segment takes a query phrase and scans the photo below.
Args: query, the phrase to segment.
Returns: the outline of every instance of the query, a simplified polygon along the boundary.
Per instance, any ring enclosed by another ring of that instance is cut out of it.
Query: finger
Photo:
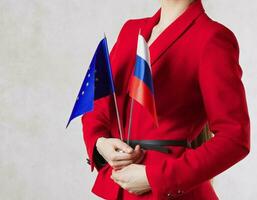
[[[133,152],[133,148],[129,146],[129,145],[118,139],[114,144],[115,147],[121,150],[122,150],[127,153],[132,153]]]
[[[119,149],[115,151],[122,153],[127,153],[125,151]]]
[[[112,176],[116,179],[121,181],[125,181],[125,176],[124,178],[125,172],[124,174],[125,166],[123,169],[117,170],[112,169]]]
[[[118,170],[112,169],[112,173],[111,176]]]
[[[114,170],[112,170],[111,178],[116,181],[118,181],[122,182],[122,180],[120,180],[120,176],[118,172]]]
[[[116,170],[120,170],[124,167],[120,166],[116,166],[118,167],[114,167],[112,168]]]
[[[134,152],[132,154],[132,158],[134,161],[141,157],[143,152],[139,145],[138,144],[135,148]]]
[[[137,154],[141,154],[142,153],[142,149],[141,149],[140,145],[136,145],[133,153]]]
[[[142,150],[142,152],[140,156],[136,161],[135,163],[137,164],[141,163],[145,156],[144,150]]]
[[[142,150],[138,144],[135,148],[136,149],[132,152],[134,153],[127,154],[129,153],[120,152],[116,151],[112,153],[111,160],[112,161],[130,160],[134,160],[138,159],[141,155],[142,154]]]
[[[139,151],[141,148],[139,144],[138,143],[135,147],[134,151],[135,149],[135,151]]]
[[[142,149],[138,149],[140,150],[137,150],[130,154],[122,153],[124,154],[120,153],[122,154],[113,154],[113,158],[112,160],[113,162],[118,161],[129,161],[129,160],[133,162],[135,162],[135,160],[137,160],[141,157],[143,152],[142,153]]]
[[[133,163],[133,160],[129,159],[129,160],[113,161],[112,163],[112,167],[119,168],[121,168]]]
[[[135,153],[131,154],[120,152],[116,152],[116,151],[112,153],[111,160],[114,161],[129,160],[133,159],[136,155],[134,154]]]
[[[120,169],[112,168],[112,172],[118,171]]]

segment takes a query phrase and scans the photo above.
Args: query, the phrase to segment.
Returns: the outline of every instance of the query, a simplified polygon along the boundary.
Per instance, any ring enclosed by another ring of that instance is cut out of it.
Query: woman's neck
[[[161,0],[161,14],[160,19],[158,25],[159,29],[164,29],[171,23],[180,15],[184,12],[191,2],[195,1],[193,0]]]

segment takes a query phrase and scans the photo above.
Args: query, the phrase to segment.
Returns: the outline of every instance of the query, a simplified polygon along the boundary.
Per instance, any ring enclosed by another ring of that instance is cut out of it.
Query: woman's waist
[[[189,140],[185,139],[176,139],[178,140],[172,139],[152,139],[144,140],[146,139],[141,140],[137,139],[138,140],[124,140],[124,142],[125,142],[133,148],[135,148],[136,145],[140,145],[141,148],[147,150],[152,150],[157,151],[168,154],[173,152],[171,147],[178,147],[191,148],[191,143]]]

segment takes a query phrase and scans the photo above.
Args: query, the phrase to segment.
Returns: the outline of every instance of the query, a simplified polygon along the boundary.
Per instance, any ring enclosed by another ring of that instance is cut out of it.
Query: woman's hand
[[[125,143],[121,140],[116,138],[109,138],[99,137],[96,143],[96,146],[97,150],[102,156],[109,164],[111,166],[116,170],[121,169],[124,167],[133,163],[140,163],[144,156],[144,150],[139,147],[141,146],[137,145],[136,145],[135,149],[134,149]]]
[[[124,189],[131,193],[133,193],[137,195],[140,195],[151,190],[146,174],[145,167],[145,165],[137,164],[132,164],[128,166],[127,166],[120,170],[112,170],[112,173],[111,178]]]

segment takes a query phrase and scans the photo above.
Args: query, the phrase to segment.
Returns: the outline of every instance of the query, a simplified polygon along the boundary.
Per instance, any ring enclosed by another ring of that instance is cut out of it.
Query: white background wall
[[[128,19],[150,16],[158,9],[158,1],[140,0],[46,0],[0,0],[0,141],[0,200],[54,200],[58,199],[67,200],[88,200],[99,199],[90,192],[97,172],[92,173],[85,160],[87,156],[82,135],[80,119],[74,120],[69,129],[65,131],[65,126],[79,88],[97,44],[105,31],[111,48],[123,23]],[[222,200],[251,200],[256,199],[257,191],[257,162],[256,151],[257,137],[255,133],[257,129],[256,121],[257,84],[256,54],[257,50],[257,3],[253,0],[245,1],[225,0],[205,0],[204,4],[207,12],[212,18],[221,22],[233,30],[238,39],[241,49],[240,62],[244,72],[243,79],[246,90],[251,122],[251,152],[248,157],[216,178],[214,184],[218,194]]]

